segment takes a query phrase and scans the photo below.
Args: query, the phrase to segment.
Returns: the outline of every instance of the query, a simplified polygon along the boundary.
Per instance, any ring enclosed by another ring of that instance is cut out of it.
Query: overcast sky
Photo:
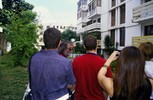
[[[34,5],[35,6],[34,11],[36,11],[38,13],[40,22],[45,23],[51,23],[62,24],[75,25],[76,27],[77,13],[77,0],[24,0],[27,2]]]

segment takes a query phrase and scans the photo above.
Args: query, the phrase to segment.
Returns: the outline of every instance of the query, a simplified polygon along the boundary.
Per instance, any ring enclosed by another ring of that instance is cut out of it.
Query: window
[[[112,0],[112,6],[113,8],[116,4],[116,0]]]
[[[115,26],[115,10],[112,10],[111,15],[111,26]]]
[[[149,26],[145,26],[145,31],[144,35],[146,36],[151,35],[153,35],[153,25],[147,25]]]
[[[101,0],[97,0],[97,6],[101,6]]]
[[[62,26],[60,26],[60,29],[62,29]]]
[[[121,0],[121,2],[125,1],[126,0]]]
[[[152,0],[144,0],[145,3],[150,1]]]
[[[47,29],[51,27],[50,26],[46,26]]]
[[[115,29],[111,30],[111,34],[110,32],[111,36],[111,38],[113,45],[115,42]]]
[[[97,18],[99,19],[96,21],[100,23],[101,22],[101,18]]]
[[[92,24],[92,20],[91,20],[87,22],[87,26],[88,25]]]
[[[82,0],[82,5],[86,5],[87,4],[87,0]]]
[[[40,35],[43,35],[43,32],[41,30]]]
[[[91,8],[91,3],[88,7],[88,10],[91,11],[92,7]]]
[[[125,5],[122,5],[120,8],[120,24],[126,23],[125,22]]]
[[[125,28],[120,28],[120,46],[124,46],[125,44]]]

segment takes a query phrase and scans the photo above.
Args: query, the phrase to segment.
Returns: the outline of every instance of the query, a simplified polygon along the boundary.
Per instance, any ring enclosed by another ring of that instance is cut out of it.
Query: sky
[[[36,12],[37,12],[39,21],[43,24],[46,23],[61,24],[72,25],[76,26],[77,16],[77,0],[24,0],[27,2],[35,6],[33,10]]]

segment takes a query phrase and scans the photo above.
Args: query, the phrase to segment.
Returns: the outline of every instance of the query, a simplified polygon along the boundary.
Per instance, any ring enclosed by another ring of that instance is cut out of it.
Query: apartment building
[[[134,46],[138,46],[140,44],[140,40],[141,42],[145,42],[148,41],[153,43],[153,0],[141,0],[141,4],[140,5],[133,8],[133,17],[132,21],[135,23],[139,23],[140,25],[141,30],[141,34],[140,37],[134,37],[133,40],[133,44]]]
[[[45,23],[47,24],[43,24],[41,28],[39,29],[38,34],[37,44],[38,43],[36,46],[36,47],[39,51],[44,44],[43,41],[43,34],[46,29],[52,27],[56,28],[62,32],[66,30],[67,29],[71,30],[76,32],[77,29],[76,26],[69,25],[65,24],[61,24],[51,23]]]
[[[153,31],[153,0],[79,0],[78,3],[78,12],[77,34],[83,34],[83,32],[96,31],[98,30],[101,34],[101,48],[104,48],[103,42],[106,35],[109,34],[111,37],[114,44],[120,50],[126,46],[128,46],[132,45],[132,38],[135,37],[140,36],[153,35],[152,33]],[[86,4],[82,3],[80,3],[84,1],[88,2]],[[83,11],[87,13],[86,16],[84,16]],[[93,27],[97,22],[98,24],[98,25],[94,27]],[[91,24],[86,24],[89,22]],[[86,9],[82,9],[85,8],[86,6]]]
[[[77,11],[77,34],[80,35],[80,39],[82,42],[82,35],[83,33],[87,33],[96,32],[97,34],[101,34],[101,9],[102,11],[101,6],[101,0],[79,0],[77,3],[78,6]]]
[[[0,9],[2,9],[2,0],[0,0]],[[0,27],[0,32],[2,32],[2,27]]]

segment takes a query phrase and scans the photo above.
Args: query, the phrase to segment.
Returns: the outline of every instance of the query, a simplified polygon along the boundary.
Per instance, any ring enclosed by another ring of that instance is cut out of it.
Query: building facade
[[[140,36],[144,36],[153,35],[152,33],[153,31],[153,0],[79,0],[78,3],[78,13],[77,13],[79,17],[78,16],[77,30],[77,34],[80,34],[87,31],[97,31],[98,28],[101,35],[101,48],[104,48],[104,46],[103,42],[106,35],[110,35],[113,42],[116,47],[120,50],[126,46],[128,46],[132,45],[132,38],[135,37]],[[86,9],[81,9],[86,5],[81,6],[79,5],[81,5],[83,1],[87,1],[86,6]],[[85,14],[79,14],[82,10],[87,12],[86,16],[83,15]],[[98,25],[94,27],[92,27],[97,23],[98,23]],[[91,24],[86,24],[89,22]],[[79,16],[82,15],[81,17]],[[87,20],[82,20],[85,19]]]
[[[44,45],[43,40],[43,34],[46,29],[52,27],[56,28],[62,32],[66,30],[67,29],[71,30],[76,32],[77,29],[76,26],[69,25],[63,24],[57,24],[49,23],[45,23],[47,24],[43,24],[40,28],[38,32],[38,34],[37,45],[35,45],[38,50],[40,50],[43,45]]]

